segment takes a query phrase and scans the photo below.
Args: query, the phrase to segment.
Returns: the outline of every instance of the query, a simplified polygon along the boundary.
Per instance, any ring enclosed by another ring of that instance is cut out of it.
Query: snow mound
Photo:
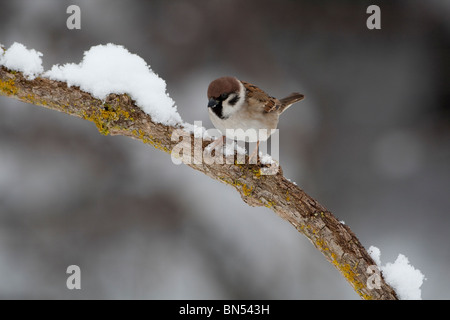
[[[81,90],[85,91],[102,100],[112,93],[121,94],[127,93],[143,111],[150,115],[154,122],[172,126],[182,124],[182,120],[173,101],[166,92],[166,82],[152,71],[149,65],[139,56],[131,53],[123,47],[112,43],[105,45],[98,45],[85,52],[82,60],[79,64],[69,63],[62,65],[55,65],[43,75],[53,80],[64,81],[70,86],[79,86]]]
[[[33,80],[44,71],[42,64],[42,58],[41,60],[42,53],[37,51],[33,49],[28,49],[22,44],[15,42],[4,52],[0,54],[0,65],[2,65],[9,69],[14,70],[21,71],[28,80]]]
[[[390,285],[396,292],[399,298],[403,300],[421,300],[421,287],[425,278],[421,271],[415,268],[409,262],[408,258],[400,253],[394,263],[388,263],[382,267],[380,258],[381,252],[377,247],[371,246],[368,251],[368,252],[372,258],[380,268],[386,283]]]

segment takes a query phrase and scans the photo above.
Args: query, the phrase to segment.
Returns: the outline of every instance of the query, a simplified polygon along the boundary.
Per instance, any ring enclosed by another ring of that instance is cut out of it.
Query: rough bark
[[[198,164],[194,162],[186,164],[214,179],[230,185],[235,188],[246,203],[252,206],[266,206],[293,225],[300,233],[304,234],[332,265],[334,265],[363,299],[397,299],[396,293],[381,277],[379,289],[369,289],[372,274],[367,268],[375,263],[350,228],[337,220],[331,212],[297,186],[284,177],[280,166],[277,175],[262,175],[261,164],[208,164],[204,162]],[[33,80],[28,80],[19,72],[0,67],[0,94],[25,102],[59,111],[91,121],[96,125],[100,133],[104,134],[129,136],[169,153],[179,141],[172,141],[171,134],[177,128],[156,123],[135,104],[129,96],[112,94],[104,101],[93,98],[90,94],[82,91],[76,87],[68,87],[66,83],[39,77]],[[192,158],[196,147],[203,150],[209,142],[194,139],[191,135]]]

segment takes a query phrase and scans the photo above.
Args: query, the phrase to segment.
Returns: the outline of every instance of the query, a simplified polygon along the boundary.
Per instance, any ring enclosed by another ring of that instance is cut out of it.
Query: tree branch
[[[244,201],[251,206],[266,206],[288,221],[301,233],[305,235],[330,263],[336,267],[363,299],[397,299],[396,293],[381,277],[379,289],[368,288],[370,273],[367,267],[376,265],[350,228],[337,220],[331,212],[283,176],[281,167],[276,175],[261,175],[260,165],[238,164],[207,164],[202,161],[200,165],[191,163],[187,165],[215,179],[232,186],[238,191]],[[21,72],[9,70],[0,66],[0,94],[28,103],[41,106],[91,121],[96,125],[100,133],[104,134],[129,136],[169,153],[179,141],[171,141],[171,135],[177,128],[156,123],[134,103],[128,95],[110,94],[104,102],[95,98],[76,87],[68,87],[66,83],[39,77],[33,80],[27,80]],[[192,146],[200,144],[203,150],[209,142],[197,140],[191,135]],[[192,156],[194,156],[194,148],[192,148]]]

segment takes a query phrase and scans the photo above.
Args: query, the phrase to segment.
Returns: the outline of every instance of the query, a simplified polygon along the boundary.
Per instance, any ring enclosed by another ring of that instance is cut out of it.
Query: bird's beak
[[[218,103],[218,101],[216,99],[212,98],[211,98],[208,103],[208,108],[214,108]]]

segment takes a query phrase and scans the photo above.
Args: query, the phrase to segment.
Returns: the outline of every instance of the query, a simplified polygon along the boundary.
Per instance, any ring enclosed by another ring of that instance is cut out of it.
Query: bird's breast
[[[209,114],[211,120],[214,126],[230,139],[253,142],[260,141],[264,141],[268,139],[272,133],[272,130],[276,129],[278,124],[278,114],[274,113],[267,113],[251,114],[238,112],[224,119],[220,118],[210,109]]]

